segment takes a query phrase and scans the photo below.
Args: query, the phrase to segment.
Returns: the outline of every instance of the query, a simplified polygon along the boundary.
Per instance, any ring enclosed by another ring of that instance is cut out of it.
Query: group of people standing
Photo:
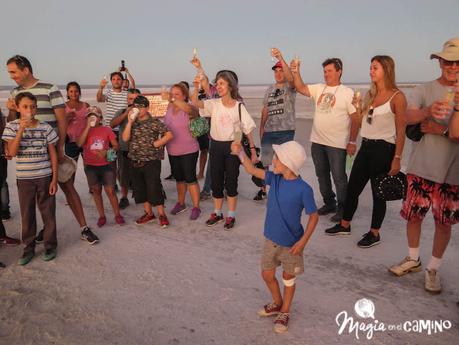
[[[370,61],[371,89],[363,96],[341,83],[344,67],[340,58],[327,59],[322,63],[324,83],[305,84],[301,76],[299,58],[287,63],[279,49],[273,47],[272,54],[278,61],[272,68],[275,81],[266,91],[261,112],[260,135],[262,168],[254,166],[259,160],[253,136],[256,126],[239,93],[238,76],[231,70],[220,70],[211,84],[196,56],[191,62],[198,70],[191,93],[186,82],[175,83],[164,96],[170,102],[163,120],[148,112],[149,102],[135,86],[135,81],[125,68],[110,75],[111,89],[105,90],[108,80],[101,80],[96,100],[107,103],[105,116],[100,109],[80,101],[81,89],[77,82],[68,83],[66,103],[56,86],[34,78],[31,63],[18,54],[7,61],[9,75],[17,84],[8,103],[8,121],[3,132],[4,149],[3,166],[8,158],[17,157],[17,174],[24,252],[18,263],[25,266],[34,257],[36,243],[45,242],[44,260],[52,260],[56,255],[55,195],[58,183],[57,174],[59,164],[69,157],[75,161],[82,154],[89,188],[99,214],[97,224],[100,228],[107,223],[101,193],[104,188],[113,210],[115,223],[122,225],[125,221],[120,210],[129,206],[128,191],[132,187],[135,202],[144,204],[144,214],[134,222],[140,226],[155,221],[155,207],[162,227],[170,225],[164,206],[165,195],[161,181],[161,164],[166,148],[177,191],[177,202],[170,212],[173,216],[187,210],[185,199],[188,191],[192,204],[190,220],[200,218],[200,189],[196,172],[200,144],[190,131],[190,122],[199,117],[210,118],[209,157],[204,193],[210,187],[215,208],[205,224],[212,227],[223,221],[226,231],[235,227],[240,164],[263,183],[253,200],[262,200],[268,196],[262,264],[263,277],[274,299],[258,313],[262,316],[277,315],[274,330],[281,333],[287,330],[296,276],[304,271],[303,250],[318,223],[318,216],[333,215],[330,219],[335,225],[325,230],[326,235],[349,235],[360,196],[368,182],[383,174],[394,176],[400,172],[407,125],[420,124],[422,138],[414,147],[407,168],[408,189],[400,214],[407,222],[408,257],[388,270],[399,276],[422,269],[419,254],[421,223],[431,206],[436,224],[432,255],[425,274],[425,289],[431,292],[442,291],[438,271],[450,237],[452,226],[459,221],[459,86],[459,37],[445,42],[442,52],[431,55],[439,61],[441,76],[434,81],[416,87],[408,99],[396,84],[394,60],[390,56],[376,55]],[[314,99],[315,108],[311,136],[311,154],[324,206],[317,209],[312,189],[300,176],[300,169],[306,158],[304,148],[295,141],[295,102],[297,93]],[[81,238],[94,245],[99,239],[87,225],[79,194],[74,188],[74,174],[69,180],[58,182],[81,229]],[[386,204],[372,187],[373,205],[370,229],[357,244],[363,249],[381,243],[380,231],[386,212]],[[35,209],[36,203],[44,219],[44,228],[37,236]],[[282,264],[285,289],[283,297],[274,271]],[[17,240],[8,237],[0,222],[0,240],[6,244],[19,244]],[[346,173],[346,157],[356,155],[349,178]],[[305,230],[300,223],[302,210],[310,216]],[[249,144],[245,154],[240,142],[243,135]],[[116,198],[116,179],[120,181],[121,199]],[[222,212],[225,197],[228,205],[227,217]],[[362,141],[358,151],[356,142],[360,130]],[[5,179],[1,168],[0,183]],[[452,92],[453,98],[445,99]]]

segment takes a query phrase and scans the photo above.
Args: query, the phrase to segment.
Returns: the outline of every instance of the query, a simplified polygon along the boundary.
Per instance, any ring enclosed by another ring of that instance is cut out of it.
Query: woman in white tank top
[[[372,83],[370,89],[364,98],[363,105],[354,96],[354,104],[360,117],[362,144],[353,165],[349,180],[343,218],[341,222],[333,227],[325,230],[328,235],[350,234],[352,218],[357,208],[359,196],[370,179],[383,174],[396,175],[401,169],[401,157],[403,150],[405,138],[405,120],[406,100],[405,96],[397,87],[395,80],[395,64],[392,58],[388,56],[376,56],[371,59],[370,74]],[[370,231],[366,233],[358,243],[358,247],[367,248],[380,243],[379,231],[385,216],[386,208],[386,202],[375,197],[373,190],[373,207]]]

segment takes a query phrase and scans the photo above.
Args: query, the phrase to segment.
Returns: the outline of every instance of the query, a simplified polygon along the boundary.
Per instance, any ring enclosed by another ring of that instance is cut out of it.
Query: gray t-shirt
[[[446,183],[454,185],[459,185],[459,143],[454,142],[444,136],[432,134],[425,134],[415,147],[413,151],[407,168],[407,172],[438,183]],[[434,101],[444,99],[449,87],[442,85],[436,80],[418,86],[412,90],[409,99],[409,107],[413,106],[420,109],[430,106]],[[433,119],[435,121],[447,127],[451,114],[449,114],[445,119],[441,120]]]
[[[271,85],[267,90],[264,97],[263,106],[267,106],[268,113],[268,117],[264,128],[266,132],[272,132],[290,130],[295,130],[295,105],[296,91],[287,83],[286,82],[282,88],[277,88],[275,84]]]
[[[120,150],[123,151],[128,151],[129,149],[129,144],[122,140],[122,134],[128,121],[126,116],[126,118],[119,126],[119,140]],[[113,119],[114,119],[121,116],[123,114],[126,109],[121,109],[117,111],[116,111],[113,117]]]

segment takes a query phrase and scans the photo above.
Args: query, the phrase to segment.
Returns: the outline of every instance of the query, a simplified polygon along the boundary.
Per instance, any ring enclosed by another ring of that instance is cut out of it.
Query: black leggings
[[[377,176],[390,171],[391,165],[395,151],[395,145],[382,140],[370,140],[363,138],[361,147],[357,155],[353,164],[348,184],[346,200],[344,208],[343,220],[347,221],[351,221],[358,205],[358,199],[369,180]],[[373,206],[371,228],[380,229],[386,213],[386,202],[375,197],[375,193],[372,188],[373,202]]]
[[[210,160],[211,182],[211,188],[213,197],[219,199],[224,197],[223,191],[226,190],[228,196],[233,197],[237,196],[238,179],[240,162],[238,156],[231,154],[231,147],[232,141],[225,142],[212,140],[210,147]]]

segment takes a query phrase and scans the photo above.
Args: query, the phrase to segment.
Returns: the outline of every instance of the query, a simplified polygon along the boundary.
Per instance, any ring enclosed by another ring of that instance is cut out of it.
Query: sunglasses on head
[[[366,118],[367,123],[371,125],[372,123],[373,116],[374,110],[375,109],[371,107],[369,110],[368,114],[367,119]]]

